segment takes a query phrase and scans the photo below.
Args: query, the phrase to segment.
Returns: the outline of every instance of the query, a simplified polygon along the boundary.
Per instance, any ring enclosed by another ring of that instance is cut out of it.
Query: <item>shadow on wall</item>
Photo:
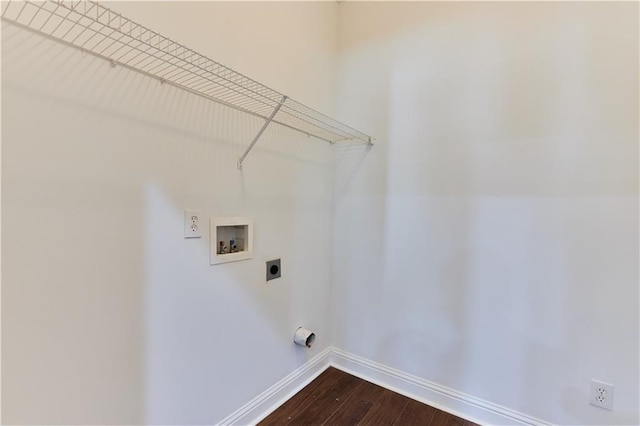
[[[325,348],[327,341],[307,351],[294,346],[292,338],[296,326],[320,324],[327,307],[330,257],[332,160],[329,146],[273,124],[245,162],[244,171],[236,170],[236,160],[264,122],[156,81],[3,23],[3,232],[3,246],[11,254],[3,258],[3,401],[6,422],[112,424],[209,424],[221,419]],[[182,238],[183,208],[200,208],[205,216],[253,216],[256,220],[256,250],[253,261],[209,267],[209,236],[197,241]],[[283,257],[285,275],[271,287],[264,286],[264,257]],[[52,255],[40,261],[38,270],[28,267],[30,249],[21,240]],[[25,210],[33,223],[42,223],[38,230],[17,232]],[[29,343],[22,340],[25,332],[33,338]],[[46,307],[34,300],[47,299]],[[239,379],[253,376],[251,383]]]
[[[360,169],[368,154],[372,149],[374,145],[365,145],[355,142],[340,142],[334,147],[335,167],[334,197],[339,198],[343,197]]]

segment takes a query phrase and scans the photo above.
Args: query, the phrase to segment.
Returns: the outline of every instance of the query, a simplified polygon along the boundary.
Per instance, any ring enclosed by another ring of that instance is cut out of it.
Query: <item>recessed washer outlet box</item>
[[[253,251],[253,220],[245,217],[213,217],[210,221],[210,264],[214,265],[243,260],[251,259]]]
[[[266,280],[269,281],[281,277],[281,260],[279,259],[274,259],[276,260],[267,261],[266,264]]]

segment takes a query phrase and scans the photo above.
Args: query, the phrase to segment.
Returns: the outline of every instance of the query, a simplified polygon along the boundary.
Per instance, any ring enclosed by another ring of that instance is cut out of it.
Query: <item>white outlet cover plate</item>
[[[613,405],[614,389],[614,385],[608,383],[602,382],[596,380],[592,380],[590,387],[590,396],[589,401],[591,405],[592,405],[610,410],[612,410]]]
[[[205,226],[205,222],[202,220],[202,216],[200,212],[195,210],[184,210],[184,238],[201,238],[203,234],[203,227]]]

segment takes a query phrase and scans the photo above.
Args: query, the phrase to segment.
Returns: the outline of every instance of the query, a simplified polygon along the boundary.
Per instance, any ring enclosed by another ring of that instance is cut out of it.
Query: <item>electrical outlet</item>
[[[204,227],[204,223],[201,219],[201,215],[199,211],[185,210],[184,219],[184,238],[201,238],[203,234],[202,229]]]
[[[274,259],[276,260],[267,261],[266,264],[266,281],[269,281],[281,277],[281,260],[279,259]]]
[[[610,384],[594,380],[592,380],[590,387],[590,404],[596,406],[610,410],[612,410],[613,405],[614,387],[612,384]]]

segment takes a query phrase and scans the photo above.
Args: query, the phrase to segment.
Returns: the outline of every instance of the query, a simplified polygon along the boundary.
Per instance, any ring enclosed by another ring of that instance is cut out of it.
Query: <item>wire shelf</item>
[[[18,0],[3,2],[2,20],[35,32],[109,61],[114,66],[123,66],[208,99],[265,119],[296,130],[331,143],[348,140],[356,140],[371,144],[371,137],[349,126],[321,113],[195,51],[129,19],[93,1],[66,1],[50,0],[42,1]]]

